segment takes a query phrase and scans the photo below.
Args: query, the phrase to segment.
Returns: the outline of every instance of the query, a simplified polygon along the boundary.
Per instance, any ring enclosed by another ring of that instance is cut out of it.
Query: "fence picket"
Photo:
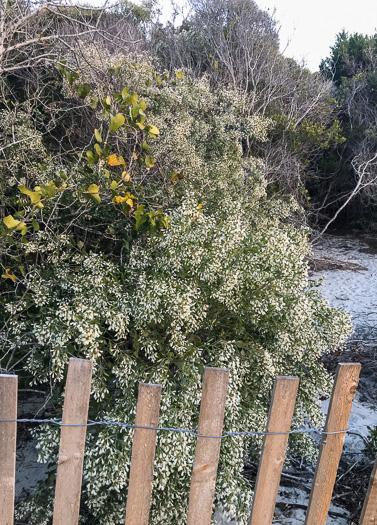
[[[359,525],[375,525],[377,522],[377,456],[376,458],[370,479],[366,497],[364,503],[359,521]]]
[[[155,451],[157,436],[157,430],[140,429],[136,428],[134,434],[131,459],[129,483],[126,510],[125,525],[148,525],[151,499]],[[144,384],[140,384],[138,396],[135,425],[149,427],[158,427],[159,413],[162,385]]]
[[[221,439],[215,438],[198,437],[197,442],[190,490],[187,525],[209,525],[211,520],[212,508],[221,443]],[[205,370],[198,428],[198,433],[204,435],[221,436],[223,429],[223,423],[229,374],[229,370],[216,368],[206,368]]]
[[[330,505],[338,467],[344,443],[345,433],[331,434],[323,433],[318,462],[315,474],[306,518],[305,525],[325,525]],[[350,363],[340,363],[338,366],[326,421],[324,432],[336,432],[340,430],[346,430],[358,382],[361,365]]]
[[[83,464],[93,362],[87,360],[70,359],[66,386],[56,483],[53,525],[78,525]],[[220,451],[229,373],[227,369],[205,368],[199,420],[197,442],[190,491],[187,525],[210,525]],[[352,363],[340,363],[337,369],[306,517],[305,525],[325,525],[330,505],[338,467],[353,401],[356,391],[361,365]],[[250,525],[271,525],[298,387],[298,377],[278,377],[275,381],[256,484]],[[148,525],[152,487],[154,462],[161,393],[161,385],[140,384],[135,426],[152,428],[135,428],[130,469],[130,477],[126,510],[125,525]],[[0,374],[0,525],[14,525],[15,468],[17,420],[17,376]],[[359,525],[371,525],[377,523],[377,462],[376,458],[360,519]],[[25,419],[20,422],[42,422],[41,420]]]
[[[53,525],[78,525],[79,513],[82,479],[86,432],[87,426],[61,426],[61,433],[54,504]],[[72,358],[69,361],[68,373],[66,383],[62,423],[66,425],[83,425],[87,423],[93,363],[92,361]]]
[[[0,427],[0,525],[13,525],[14,521],[15,472],[16,454],[16,446],[17,422],[1,422]],[[14,375],[0,375],[0,419],[17,419],[17,390],[18,378]]]
[[[274,512],[289,434],[281,434],[279,435],[265,435],[257,477],[251,514],[250,525],[271,525],[274,516]],[[289,432],[291,425],[299,381],[298,377],[276,377],[266,429],[266,432]]]

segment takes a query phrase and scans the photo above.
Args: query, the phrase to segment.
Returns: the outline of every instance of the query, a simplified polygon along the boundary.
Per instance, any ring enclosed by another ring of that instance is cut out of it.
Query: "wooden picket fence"
[[[86,430],[92,374],[92,361],[70,358],[67,378],[62,422],[61,433],[54,506],[53,525],[78,525]],[[221,442],[223,423],[229,372],[225,369],[205,368],[204,379],[197,440],[189,498],[187,525],[210,525]],[[360,364],[343,363],[338,366],[307,512],[305,525],[325,525],[352,405],[358,382]],[[297,377],[278,377],[275,382],[257,477],[249,525],[271,525],[289,436],[299,381]],[[17,375],[0,375],[0,525],[14,525],[15,466],[16,452],[17,402]],[[157,429],[135,428],[134,432],[125,518],[125,525],[148,525],[150,510]],[[161,385],[140,384],[135,425],[139,427],[158,427]],[[360,520],[360,525],[377,524],[377,463],[376,459]]]

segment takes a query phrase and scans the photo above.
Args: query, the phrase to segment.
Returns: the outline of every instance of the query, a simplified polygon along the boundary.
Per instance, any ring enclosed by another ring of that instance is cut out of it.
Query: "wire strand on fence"
[[[324,426],[317,428],[297,429],[286,432],[275,432],[247,431],[225,432],[220,436],[216,435],[205,435],[197,433],[197,429],[180,429],[168,427],[155,427],[141,426],[115,421],[98,421],[88,420],[88,422],[84,424],[65,424],[57,419],[0,419],[0,423],[5,422],[30,423],[45,424],[49,423],[63,427],[67,426],[74,427],[87,427],[99,425],[102,426],[114,426],[132,429],[144,429],[149,430],[182,433],[188,434],[197,437],[223,439],[229,437],[245,436],[250,435],[261,436],[276,435],[305,434],[315,432],[323,435],[346,434],[353,429],[328,432],[324,431]]]

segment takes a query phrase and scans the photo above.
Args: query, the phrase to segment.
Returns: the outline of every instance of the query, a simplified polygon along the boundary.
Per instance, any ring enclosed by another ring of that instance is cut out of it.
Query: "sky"
[[[329,55],[330,48],[335,42],[336,35],[344,29],[351,34],[355,32],[372,35],[377,31],[377,0],[255,0],[260,7],[273,13],[276,8],[275,18],[279,21],[281,48],[286,56],[294,58],[300,62],[303,58],[311,71],[318,70],[320,61]],[[162,21],[171,17],[170,0],[159,0],[163,13]],[[186,0],[175,0],[177,4],[184,4]]]
[[[377,32],[377,0],[318,0],[314,1],[304,0],[257,0],[257,4],[262,8],[272,12],[276,9],[275,17],[279,22],[281,27],[280,32],[281,49],[287,48],[283,53],[298,60],[304,59],[308,67],[313,71],[318,70],[320,61],[329,55],[330,48],[335,42],[336,35],[344,29],[350,33],[356,32],[370,35]]]

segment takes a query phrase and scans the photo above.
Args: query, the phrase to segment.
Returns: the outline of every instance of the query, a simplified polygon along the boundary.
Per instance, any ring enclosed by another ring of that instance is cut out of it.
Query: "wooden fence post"
[[[273,519],[276,502],[289,434],[265,435],[257,477],[251,514],[250,525],[271,525]],[[266,429],[266,432],[290,432],[291,425],[297,393],[299,382],[298,377],[276,377]]]
[[[16,444],[17,422],[0,422],[0,525],[13,525],[14,521],[15,472],[16,454]],[[0,419],[6,419],[13,420],[17,419],[17,392],[18,378],[14,375],[0,375]]]
[[[189,501],[187,525],[210,525],[212,509],[221,442],[220,438],[197,437],[197,441],[190,492]],[[205,370],[198,428],[198,434],[217,436],[222,436],[229,371],[225,369],[213,368],[206,368]]]
[[[345,432],[333,434],[323,434],[318,461],[315,474],[306,518],[305,525],[325,525],[330,505],[338,467],[343,447],[345,436]],[[350,363],[340,363],[338,366],[326,421],[324,432],[329,432],[346,431],[354,397],[356,392],[361,365]]]
[[[53,525],[78,525],[79,513],[85,443],[90,394],[93,363],[88,360],[70,358],[66,385],[62,423],[66,425],[84,425],[82,426],[61,426],[61,433],[54,504]]]
[[[361,514],[359,522],[360,525],[377,525],[377,456],[376,458],[370,479],[366,497],[364,503]]]
[[[130,470],[128,492],[126,510],[125,525],[148,525],[149,514],[150,510],[153,479],[154,461],[157,436],[157,430],[152,430],[136,428],[134,432]],[[135,424],[137,426],[152,427],[157,427],[158,425],[162,385],[150,384],[140,384],[139,388]]]

